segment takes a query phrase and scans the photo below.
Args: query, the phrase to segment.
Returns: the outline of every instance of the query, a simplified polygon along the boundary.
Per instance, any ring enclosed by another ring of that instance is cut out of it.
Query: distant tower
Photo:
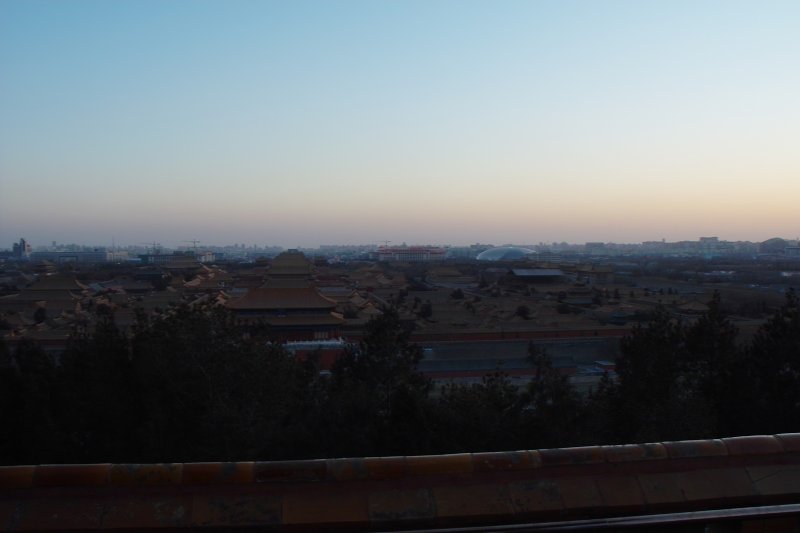
[[[31,245],[22,237],[19,242],[13,244],[13,255],[19,259],[28,259],[31,253]]]

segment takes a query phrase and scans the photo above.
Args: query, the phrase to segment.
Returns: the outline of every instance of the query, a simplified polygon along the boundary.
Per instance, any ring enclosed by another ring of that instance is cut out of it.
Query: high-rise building
[[[20,259],[26,259],[30,256],[32,249],[30,244],[22,237],[19,242],[13,244],[13,255]]]

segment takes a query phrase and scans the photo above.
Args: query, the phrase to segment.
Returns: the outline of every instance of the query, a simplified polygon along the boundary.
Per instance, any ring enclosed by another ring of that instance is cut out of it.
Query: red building
[[[411,262],[436,262],[445,260],[446,249],[432,246],[403,246],[391,247],[385,246],[378,249],[378,261]]]

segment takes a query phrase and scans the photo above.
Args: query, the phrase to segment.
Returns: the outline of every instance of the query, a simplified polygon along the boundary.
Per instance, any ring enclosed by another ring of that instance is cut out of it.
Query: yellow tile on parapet
[[[254,462],[215,462],[211,463],[184,463],[181,482],[182,485],[227,484],[246,484],[254,482]]]
[[[800,433],[787,433],[785,434],[779,434],[775,436],[781,443],[785,452],[800,452]]]
[[[181,481],[183,463],[165,463],[163,464],[126,464],[112,465],[109,477],[111,485],[118,486],[139,486],[162,485],[178,485]]]
[[[648,460],[656,460],[668,458],[667,450],[662,443],[649,443],[647,444],[639,444],[619,445],[603,446],[606,461],[613,463],[618,463]]]
[[[314,481],[321,481],[326,479],[326,460],[322,459],[316,460],[278,461],[260,462],[256,462],[254,466],[254,479],[258,483],[282,481],[289,482]]]
[[[579,465],[601,463],[605,462],[605,454],[603,448],[599,446],[589,446],[585,447],[559,448],[539,450],[542,462],[542,466],[552,466]]]
[[[748,436],[724,438],[722,440],[726,447],[729,455],[769,455],[783,452],[784,450],[780,440],[773,436],[761,435],[763,436]]]
[[[364,459],[364,466],[369,478],[375,480],[396,479],[403,478],[409,475],[409,469],[406,457],[402,456],[393,456],[389,457],[373,457]]]
[[[27,488],[32,486],[35,472],[38,467],[31,465],[22,465],[20,466],[0,466],[0,489],[10,489]]]
[[[329,459],[326,461],[327,471],[327,477],[329,480],[346,481],[361,479],[366,479],[370,476],[363,458],[342,458],[340,459]]]
[[[41,465],[36,470],[34,481],[35,485],[41,487],[53,487],[104,486],[108,484],[109,480],[110,464],[87,464],[85,465]]]
[[[474,453],[472,455],[473,470],[476,472],[490,472],[534,469],[541,467],[541,458],[538,451],[534,450],[532,451],[494,452]]]
[[[710,439],[708,440],[693,440],[665,442],[663,444],[666,448],[671,459],[688,458],[709,457],[724,456],[728,455],[728,451],[724,443],[719,439]]]
[[[467,453],[462,454],[440,455],[414,456],[409,456],[406,458],[409,468],[409,472],[413,475],[423,476],[428,475],[465,474],[473,472],[472,455]]]

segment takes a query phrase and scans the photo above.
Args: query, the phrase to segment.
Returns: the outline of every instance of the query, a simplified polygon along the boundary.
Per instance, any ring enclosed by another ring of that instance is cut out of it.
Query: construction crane
[[[138,244],[143,245],[152,246],[152,252],[150,252],[154,255],[157,255],[160,251],[161,244],[157,242],[153,241],[151,244],[150,242],[144,243],[140,243]]]
[[[184,240],[180,242],[192,243],[195,254],[197,254],[197,245],[201,243],[199,242],[201,241],[194,239],[190,240]]]

